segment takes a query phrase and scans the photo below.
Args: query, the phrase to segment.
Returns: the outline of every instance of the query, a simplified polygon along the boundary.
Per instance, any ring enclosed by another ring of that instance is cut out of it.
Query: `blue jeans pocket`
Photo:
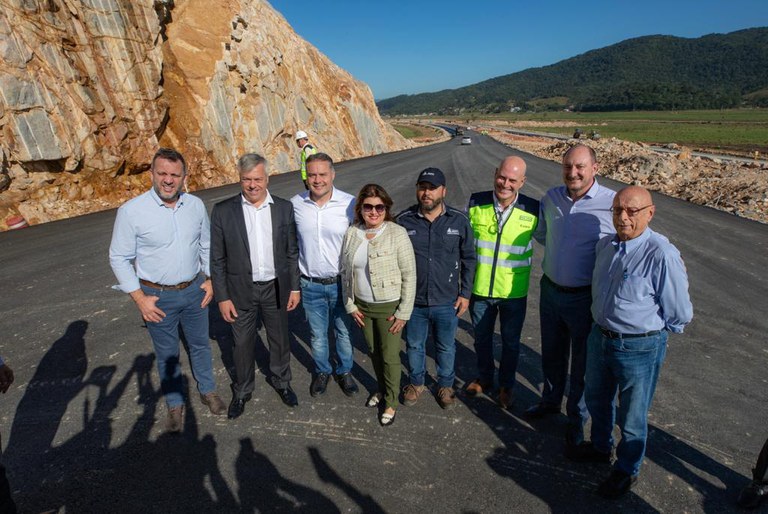
[[[647,353],[655,351],[658,347],[660,343],[659,335],[646,337],[616,340],[620,343],[620,345],[617,351],[629,353]]]

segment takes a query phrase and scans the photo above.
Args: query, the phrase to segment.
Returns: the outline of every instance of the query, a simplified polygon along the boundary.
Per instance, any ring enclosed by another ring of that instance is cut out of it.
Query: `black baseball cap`
[[[435,186],[445,186],[445,178],[443,172],[437,168],[431,167],[423,170],[419,175],[417,180],[417,184],[421,182],[427,182]]]

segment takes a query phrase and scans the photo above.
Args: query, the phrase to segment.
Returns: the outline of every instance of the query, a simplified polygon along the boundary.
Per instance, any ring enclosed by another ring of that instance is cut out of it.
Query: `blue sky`
[[[646,0],[642,2],[623,0],[530,1],[434,0],[389,1],[351,0],[271,0],[271,5],[283,15],[298,34],[315,46],[337,64],[370,86],[377,100],[401,94],[411,94],[459,87],[529,68],[548,65],[590,50],[610,45],[629,38],[657,34],[691,37],[768,25],[768,0]]]

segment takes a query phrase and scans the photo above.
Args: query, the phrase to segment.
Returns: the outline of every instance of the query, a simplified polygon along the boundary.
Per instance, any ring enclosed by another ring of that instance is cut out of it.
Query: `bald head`
[[[619,191],[616,196],[616,198],[629,201],[630,199],[635,200],[645,205],[652,205],[652,200],[650,192],[646,189],[640,186],[627,186]]]
[[[505,208],[516,200],[518,192],[525,182],[526,164],[522,158],[515,156],[509,156],[502,160],[495,173],[494,186],[494,192],[497,199],[501,206]]]
[[[526,170],[526,165],[525,161],[521,158],[516,156],[508,156],[502,160],[497,170],[497,174],[502,170],[516,170],[521,172],[524,177]]]
[[[642,187],[638,186],[628,186],[618,192],[614,198],[612,207],[613,219],[613,223],[617,233],[618,238],[623,241],[633,239],[641,235],[648,226],[655,213],[655,208],[649,191]]]

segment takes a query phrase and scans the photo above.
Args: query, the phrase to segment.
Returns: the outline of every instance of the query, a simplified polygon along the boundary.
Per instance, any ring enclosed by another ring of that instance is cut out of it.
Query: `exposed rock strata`
[[[190,161],[189,187],[193,189],[234,182],[236,157],[247,150],[267,155],[274,173],[297,169],[297,152],[292,134],[300,128],[309,132],[312,142],[339,161],[409,147],[409,143],[380,119],[369,88],[338,67],[300,37],[270,5],[262,0],[0,0],[0,230],[7,215],[20,213],[32,224],[116,206],[147,188],[146,165],[159,145],[173,146],[183,151]]]

